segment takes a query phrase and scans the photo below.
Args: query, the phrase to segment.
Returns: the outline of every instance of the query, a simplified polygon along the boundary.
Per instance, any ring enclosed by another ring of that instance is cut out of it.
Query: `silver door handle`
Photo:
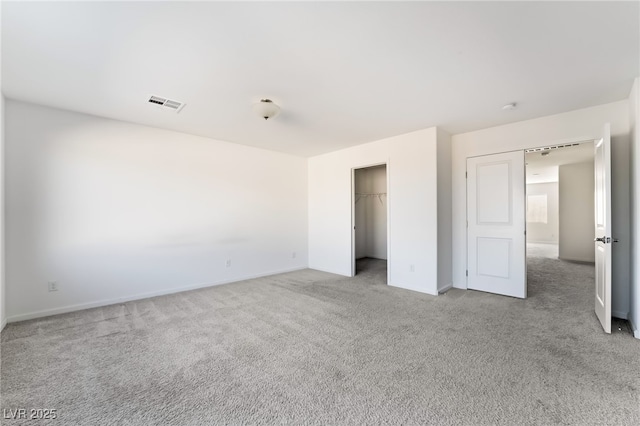
[[[597,242],[601,242],[606,244],[609,243],[614,242],[616,243],[620,241],[617,239],[613,239],[610,237],[601,237],[599,238],[595,238],[594,241]]]

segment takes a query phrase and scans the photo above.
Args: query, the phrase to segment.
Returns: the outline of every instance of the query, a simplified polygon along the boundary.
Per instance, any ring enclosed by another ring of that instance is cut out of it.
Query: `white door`
[[[611,266],[612,262],[611,213],[611,159],[610,124],[605,124],[602,138],[595,142],[595,250],[596,269],[595,310],[597,316],[600,321],[605,332],[611,334]]]
[[[526,297],[525,177],[524,150],[467,159],[468,261],[468,289],[483,291],[520,298]]]

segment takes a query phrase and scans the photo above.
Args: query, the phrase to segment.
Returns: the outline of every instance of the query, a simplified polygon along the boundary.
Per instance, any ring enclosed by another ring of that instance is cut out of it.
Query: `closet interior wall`
[[[356,260],[365,257],[387,260],[387,188],[386,165],[365,168],[355,170],[355,250]]]

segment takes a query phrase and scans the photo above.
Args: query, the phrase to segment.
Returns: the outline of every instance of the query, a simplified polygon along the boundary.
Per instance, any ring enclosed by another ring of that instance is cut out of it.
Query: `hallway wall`
[[[594,201],[594,161],[563,165],[559,166],[559,183],[560,207],[559,212],[560,224],[559,259],[588,262],[595,262],[594,238],[595,234]]]

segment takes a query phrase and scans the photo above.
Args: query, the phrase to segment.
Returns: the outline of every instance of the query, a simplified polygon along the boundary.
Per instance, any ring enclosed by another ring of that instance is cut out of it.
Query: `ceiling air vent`
[[[149,97],[148,102],[168,109],[173,110],[177,113],[180,112],[185,105],[185,103],[167,99],[152,95]]]
[[[560,145],[535,148],[525,150],[525,153],[539,152],[542,151],[551,151],[549,150],[564,148],[576,146],[580,145],[580,143],[570,143],[572,144],[568,144]]]

